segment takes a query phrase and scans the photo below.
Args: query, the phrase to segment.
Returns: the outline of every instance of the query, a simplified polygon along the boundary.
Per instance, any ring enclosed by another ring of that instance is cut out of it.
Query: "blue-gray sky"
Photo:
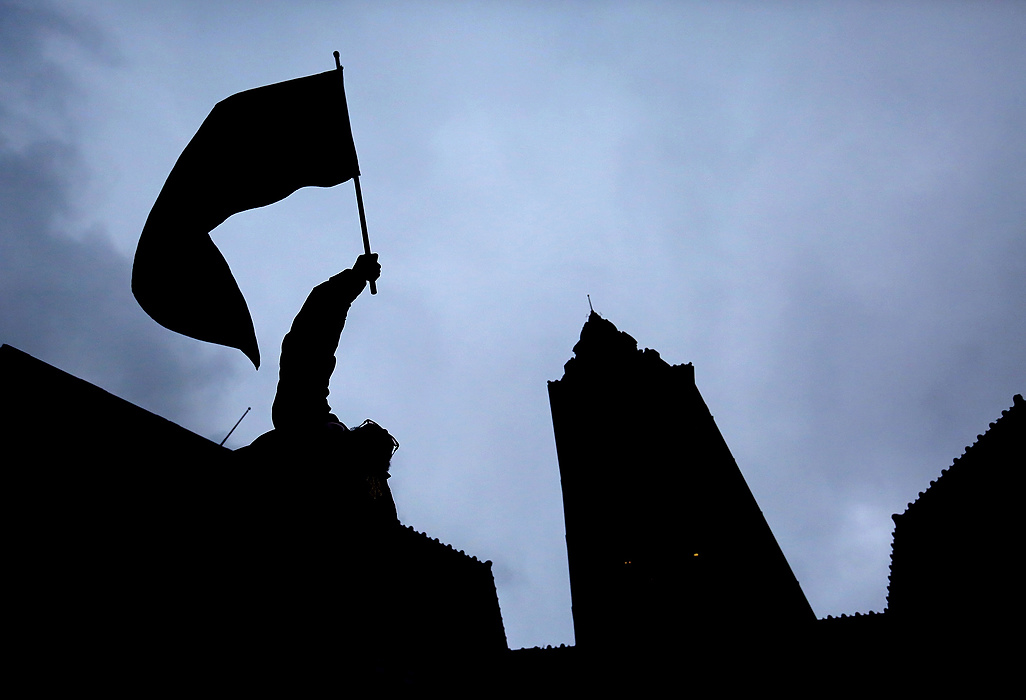
[[[238,91],[329,69],[341,50],[373,246],[381,254],[380,294],[358,299],[344,335],[330,401],[344,422],[374,418],[400,439],[391,482],[402,521],[493,563],[507,634],[513,647],[573,642],[558,473],[545,382],[559,377],[588,313],[587,293],[600,313],[672,363],[694,362],[700,389],[818,616],[884,609],[892,514],[901,510],[1026,388],[1026,6],[1015,2],[829,3],[468,3],[16,2],[0,1],[0,339],[220,442],[247,405],[254,408],[228,444],[237,448],[269,429],[278,344],[310,288],[353,262],[361,247],[352,186],[303,190],[281,204],[233,217],[214,234],[249,301],[266,366],[257,373],[241,353],[177,336],[148,319],[129,294],[131,256],[149,209],[179,154],[216,101]],[[644,473],[658,489],[658,469]],[[58,406],[65,420],[77,407]]]

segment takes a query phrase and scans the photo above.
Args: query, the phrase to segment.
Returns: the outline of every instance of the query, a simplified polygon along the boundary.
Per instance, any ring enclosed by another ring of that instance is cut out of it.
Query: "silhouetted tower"
[[[561,379],[548,384],[561,475],[576,642],[583,650],[689,640],[697,645],[696,631],[732,634],[742,631],[759,631],[773,634],[816,619],[696,386],[692,364],[668,365],[654,350],[638,350],[637,341],[592,311]]]

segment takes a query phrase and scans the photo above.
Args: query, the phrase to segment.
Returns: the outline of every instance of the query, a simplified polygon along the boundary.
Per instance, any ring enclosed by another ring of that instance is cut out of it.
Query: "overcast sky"
[[[336,413],[350,425],[372,417],[400,440],[391,482],[402,522],[492,562],[509,643],[515,647],[573,642],[562,506],[545,381],[560,378],[593,301],[598,312],[672,363],[694,362],[699,388],[818,617],[884,609],[892,520],[1026,388],[1026,4],[1018,2],[453,3],[1,2],[0,7],[0,342],[8,343],[219,442],[249,405],[254,408],[227,444],[237,448],[269,429],[280,341],[311,287],[353,262],[362,249],[352,185],[301,191],[282,203],[233,217],[213,234],[250,303],[265,365],[258,373],[240,352],[178,336],[147,318],[130,295],[131,258],[148,211],[181,151],[215,103],[235,92],[333,68],[332,50],[341,50],[373,248],[382,256],[378,296],[358,299],[349,317],[329,398]],[[54,397],[57,415],[73,421],[75,409]],[[659,489],[658,469],[643,473]]]

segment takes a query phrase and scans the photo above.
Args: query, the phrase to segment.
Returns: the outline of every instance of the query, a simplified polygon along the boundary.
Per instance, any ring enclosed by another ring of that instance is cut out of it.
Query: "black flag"
[[[259,367],[259,351],[249,309],[225,259],[208,234],[234,213],[271,204],[306,186],[331,187],[360,175],[340,69],[237,93],[218,103],[183,151],[160,192],[143,229],[134,260],[132,290],[143,309],[161,325],[187,336],[240,349]]]

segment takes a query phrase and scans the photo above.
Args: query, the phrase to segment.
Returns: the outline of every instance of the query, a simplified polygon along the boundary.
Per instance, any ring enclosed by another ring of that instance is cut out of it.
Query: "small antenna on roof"
[[[247,407],[246,411],[243,414],[219,445],[219,446],[223,446],[226,441],[242,421],[251,409],[251,407]]]
[[[591,313],[594,313],[594,311],[590,297],[590,294],[587,295],[589,306]]]

